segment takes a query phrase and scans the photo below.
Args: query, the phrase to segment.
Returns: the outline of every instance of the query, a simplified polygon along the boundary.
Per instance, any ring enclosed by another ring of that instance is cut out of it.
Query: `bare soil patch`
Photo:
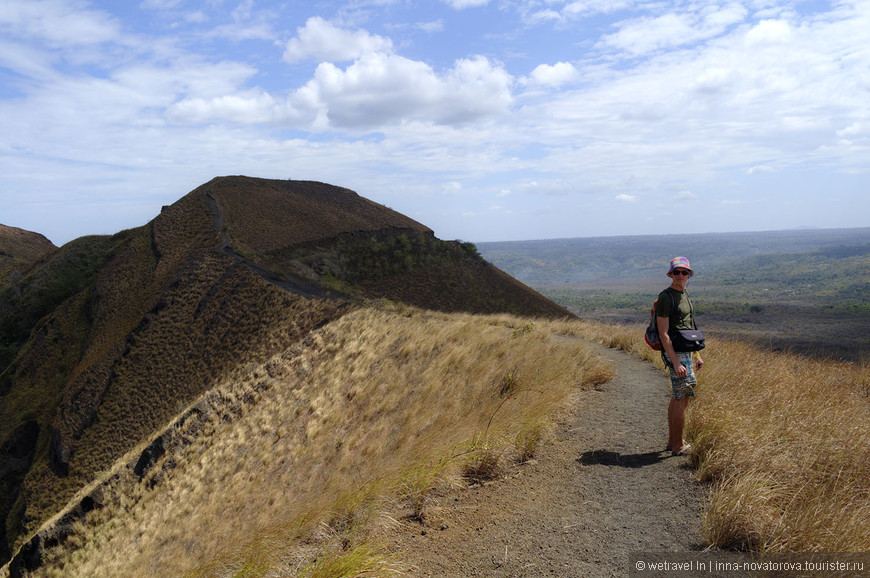
[[[668,379],[653,366],[627,354],[595,345],[596,352],[612,360],[618,370],[616,376],[598,390],[580,392],[574,410],[559,424],[552,439],[541,447],[536,460],[514,468],[505,479],[486,485],[458,489],[446,495],[425,524],[401,517],[390,547],[407,563],[401,570],[411,576],[525,576],[628,576],[629,555],[634,552],[687,552],[705,549],[700,534],[702,513],[706,503],[706,487],[695,480],[686,457],[675,457],[663,450],[666,442],[666,407],[670,396]]]

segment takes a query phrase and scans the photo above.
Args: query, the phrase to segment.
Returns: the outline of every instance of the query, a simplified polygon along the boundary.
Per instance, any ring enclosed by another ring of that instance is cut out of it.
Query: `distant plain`
[[[716,336],[741,339],[775,350],[789,350],[815,357],[866,361],[870,346],[870,228],[850,229],[803,230],[744,233],[606,237],[477,244],[482,256],[509,274],[587,320],[623,324],[646,324],[654,298],[670,283],[666,275],[669,259],[680,254],[688,257],[696,273],[688,285],[702,329]]]

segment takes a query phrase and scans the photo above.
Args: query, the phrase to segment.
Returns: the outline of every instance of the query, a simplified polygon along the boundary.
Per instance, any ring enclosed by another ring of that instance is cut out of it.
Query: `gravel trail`
[[[701,519],[707,489],[695,480],[686,457],[675,457],[663,450],[667,439],[666,408],[670,396],[668,379],[650,364],[625,353],[590,343],[595,352],[613,361],[618,374],[598,391],[581,392],[573,414],[559,427],[554,440],[542,446],[538,459],[520,467],[506,479],[490,484],[455,491],[446,497],[435,518],[425,525],[403,520],[394,545],[409,566],[401,569],[411,576],[430,577],[456,576],[521,577],[566,576],[626,576],[630,574],[629,557],[633,552],[688,552],[702,550]]]

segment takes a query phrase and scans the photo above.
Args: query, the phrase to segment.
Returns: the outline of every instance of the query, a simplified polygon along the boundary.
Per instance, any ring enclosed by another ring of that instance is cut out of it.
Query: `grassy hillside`
[[[360,231],[377,231],[394,228],[432,233],[429,228],[403,215],[360,196],[351,190],[319,182],[270,180],[237,176],[217,178],[199,187],[193,194],[200,192],[209,194],[216,199],[224,216],[224,227],[234,247],[242,254],[261,255],[303,243],[333,238],[344,233]]]
[[[2,375],[6,387],[0,398],[0,454],[7,534],[12,549],[27,542],[17,564],[39,566],[34,575],[334,575],[390,571],[390,560],[377,541],[386,505],[420,521],[432,515],[433,499],[444,485],[478,483],[533,452],[547,423],[578,388],[595,387],[613,374],[575,338],[590,336],[657,360],[641,340],[641,328],[505,315],[479,315],[490,308],[556,317],[563,311],[481,261],[473,245],[440,241],[410,223],[339,230],[333,237],[289,230],[283,240],[278,218],[261,239],[255,218],[240,226],[240,182],[255,204],[258,179],[216,180],[163,210],[151,224],[109,237],[85,238],[63,247],[4,291],[1,312],[11,328],[3,343],[15,356]],[[712,506],[706,518],[706,540],[721,546],[776,550],[868,550],[868,380],[866,367],[765,352],[713,336],[688,429],[699,450],[699,474],[713,483]],[[832,255],[798,256],[787,267],[838,265],[818,280],[849,279],[865,255],[857,249],[836,249]],[[358,215],[372,207],[324,184],[332,212],[347,204]],[[793,257],[754,262],[759,283],[768,268]],[[444,313],[402,305],[418,299],[433,308],[477,313]],[[265,182],[269,194],[306,185]]]
[[[550,418],[570,399],[571,393],[606,382],[612,370],[589,353],[581,340],[557,337],[578,329],[572,324],[517,317],[438,313],[394,306],[362,308],[309,335],[304,341],[259,364],[251,364],[227,377],[166,435],[154,462],[137,473],[134,453],[105,476],[111,480],[100,494],[100,506],[69,527],[61,546],[45,553],[46,564],[34,576],[103,576],[320,575],[328,565],[344,564],[348,576],[367,568],[386,570],[390,561],[378,550],[377,533],[384,521],[378,514],[387,501],[404,505],[404,515],[425,519],[431,512],[434,494],[445,484],[470,484],[495,476],[502,467],[531,456]]]
[[[42,257],[56,248],[47,238],[40,234],[0,224],[0,287],[18,278],[21,273]]]
[[[4,449],[17,439],[15,452],[0,451],[3,466],[5,534],[11,547],[71,497],[77,490],[136,443],[173,417],[184,404],[210,387],[214,379],[243,363],[255,360],[298,339],[316,325],[335,315],[339,304],[332,302],[309,303],[268,283],[242,265],[213,251],[217,235],[207,233],[213,217],[203,210],[199,214],[182,205],[167,210],[150,225],[110,237],[82,239],[68,245],[4,293],[4,328],[14,328],[3,345],[16,356],[3,372],[0,405],[0,437]],[[276,344],[262,341],[262,334],[282,327],[282,341]]]
[[[348,190],[321,183],[265,180],[242,177],[228,177],[215,180],[197,189],[213,201],[228,252],[257,266],[276,282],[309,284],[324,293],[359,300],[384,298],[441,311],[492,313],[501,312],[552,317],[573,316],[570,312],[513,279],[482,259],[474,245],[437,239],[430,229],[396,212],[365,199]],[[254,185],[258,194],[249,194]]]
[[[45,564],[32,575],[327,576],[388,575],[400,555],[381,548],[378,538],[392,522],[384,511],[422,521],[437,517],[438,495],[444,487],[477,483],[531,454],[548,422],[579,389],[599,387],[615,370],[588,353],[584,339],[597,339],[662,365],[640,337],[639,329],[575,321],[557,322],[515,317],[433,313],[400,306],[374,306],[356,310],[268,360],[240,369],[195,403],[143,453],[144,443],[104,475],[107,485],[80,493],[95,502],[88,513],[79,512],[49,534],[61,543],[45,552]],[[691,405],[687,434],[698,449],[698,476],[711,482],[711,508],[705,516],[704,539],[716,546],[772,551],[867,552],[870,548],[866,529],[870,521],[870,442],[867,368],[754,350],[740,343],[711,339],[696,401]]]
[[[106,237],[86,237],[77,240],[51,255],[22,281],[18,279],[1,289],[0,308],[0,367],[7,367],[27,341],[31,331],[39,321],[53,311],[68,299],[81,291],[92,283],[100,266],[104,263],[116,241]],[[0,383],[0,395],[9,389],[9,375],[3,375],[6,379]]]
[[[573,316],[570,312],[512,278],[482,259],[473,244],[439,240],[430,233],[405,229],[388,229],[383,231],[346,233],[332,239],[302,244],[273,252],[265,256],[266,266],[280,278],[288,272],[356,299],[388,299],[439,311],[491,313],[504,312],[557,318]]]
[[[570,313],[488,265],[469,246],[437,240],[425,226],[342,188],[319,183],[227,177],[212,180],[166,208],[149,224],[114,235],[79,239],[49,254],[0,291],[0,518],[0,561],[5,561],[49,516],[132,447],[174,418],[181,409],[240,367],[259,362],[301,340],[305,335],[371,298],[403,300],[428,308],[482,313],[500,311],[560,317]]]

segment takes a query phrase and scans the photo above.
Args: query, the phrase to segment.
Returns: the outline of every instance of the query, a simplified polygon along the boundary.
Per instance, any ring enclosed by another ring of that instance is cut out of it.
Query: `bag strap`
[[[687,290],[682,293],[684,293],[689,304],[690,310],[690,316],[693,324],[693,328],[697,330],[697,325],[694,314],[693,306]],[[666,290],[670,297],[672,304],[672,313],[676,310],[675,297],[674,299],[673,291],[669,286]]]
[[[690,314],[693,324],[693,328],[697,330],[697,325],[694,314],[693,306],[687,290],[684,292],[688,301],[690,308]]]

